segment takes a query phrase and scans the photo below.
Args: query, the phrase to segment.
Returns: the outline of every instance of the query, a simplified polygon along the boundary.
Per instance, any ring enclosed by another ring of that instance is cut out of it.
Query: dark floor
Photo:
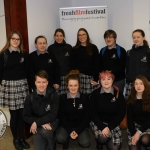
[[[10,128],[8,127],[5,134],[0,138],[0,150],[15,150],[14,147],[12,143],[12,136],[10,130]],[[89,129],[91,137],[91,146],[88,148],[80,148],[78,145],[77,141],[70,140],[70,146],[69,150],[96,150],[96,145],[95,141],[94,136],[91,130]],[[121,150],[128,150],[127,139],[126,130],[122,130],[122,133],[123,141]],[[34,150],[33,139],[32,135],[31,137],[27,139],[27,141],[30,145],[32,147],[28,150]],[[57,150],[62,150],[62,145],[58,144],[57,145]],[[106,150],[106,148],[103,149]]]

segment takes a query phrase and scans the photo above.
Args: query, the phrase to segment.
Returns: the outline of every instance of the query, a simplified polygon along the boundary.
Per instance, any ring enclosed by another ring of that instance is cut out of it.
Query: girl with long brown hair
[[[22,116],[22,114],[24,106],[24,102],[26,97],[28,93],[28,86],[26,78],[27,78],[28,66],[28,55],[24,49],[23,44],[23,40],[21,35],[19,31],[13,30],[8,36],[6,44],[4,47],[0,52],[0,82],[1,86],[0,91],[0,107],[5,108],[5,107],[9,108],[10,116],[11,116],[10,121],[10,126],[13,137],[13,143],[16,149],[17,150],[21,150],[24,148],[26,149],[30,147],[28,143],[25,141],[24,136],[24,122]]]
[[[96,85],[98,84],[99,66],[98,53],[98,49],[96,45],[92,44],[88,33],[86,29],[84,28],[80,28],[77,33],[77,41],[75,46],[72,51],[71,60],[71,69],[78,69],[80,72],[80,77],[81,85],[80,89],[82,93],[89,94],[94,90]]]
[[[127,131],[128,135],[128,139],[129,149],[132,150],[139,150],[141,149],[141,145],[145,147],[146,150],[147,150],[148,147],[150,147],[150,85],[146,77],[145,77],[141,75],[137,76],[133,83],[132,90],[131,88],[131,93],[128,99],[127,115],[128,127]]]

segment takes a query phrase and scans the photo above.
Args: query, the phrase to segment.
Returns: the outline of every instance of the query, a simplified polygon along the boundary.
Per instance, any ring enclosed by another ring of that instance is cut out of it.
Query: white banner
[[[104,33],[108,28],[108,11],[107,6],[91,6],[89,7],[75,7],[63,8],[59,8],[60,20],[60,28],[64,29],[66,36],[66,42],[72,45],[73,47],[76,43],[77,39],[77,33],[80,27],[81,28],[85,28],[88,32],[93,44],[97,45],[98,49],[100,49],[104,46],[106,45],[103,37]]]

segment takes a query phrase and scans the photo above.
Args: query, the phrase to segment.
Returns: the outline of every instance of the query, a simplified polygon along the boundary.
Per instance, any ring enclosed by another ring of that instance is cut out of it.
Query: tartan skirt
[[[127,129],[128,142],[128,145],[131,145],[132,141],[132,137],[130,132],[128,128]],[[141,136],[145,134],[150,134],[150,129],[148,129],[139,136]],[[136,132],[139,128],[140,126],[140,124],[139,126],[136,122],[135,125]]]
[[[67,93],[67,89],[65,81],[65,76],[61,76],[60,78],[61,82],[59,89],[57,90],[58,94],[59,95],[66,94]]]
[[[93,80],[93,77],[91,76],[80,73],[80,92],[84,94],[89,94],[93,92],[91,91],[95,91],[93,90],[97,89],[97,86],[93,86],[91,83],[91,80]]]
[[[112,141],[114,145],[120,145],[122,141],[121,131],[119,126],[117,126],[117,127],[110,131],[109,137],[112,138]],[[94,132],[95,138],[98,138],[99,136],[103,136],[102,132],[100,132],[102,131],[98,129],[98,127],[93,123],[95,122],[90,122],[90,125],[93,132]],[[103,123],[106,124],[108,123]]]
[[[125,99],[127,100],[131,92],[131,90],[133,83],[126,83],[125,88]]]
[[[11,110],[16,110],[22,108],[24,108],[24,102],[26,97],[29,93],[27,81],[26,79],[22,79],[20,80],[2,80],[0,91],[0,107],[5,108],[9,108]]]

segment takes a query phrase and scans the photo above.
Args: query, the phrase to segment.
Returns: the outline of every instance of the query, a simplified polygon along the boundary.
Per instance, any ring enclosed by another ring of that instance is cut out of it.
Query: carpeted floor
[[[12,143],[12,137],[10,129],[10,127],[7,127],[7,129],[5,133],[0,139],[0,150],[15,150],[15,149]],[[78,145],[77,141],[70,140],[70,146],[69,150],[96,150],[95,145],[96,145],[95,141],[94,136],[90,129],[89,129],[91,137],[91,146],[88,148],[80,148]],[[126,132],[124,129],[122,132],[123,141],[121,150],[128,150],[127,141],[127,137]],[[32,135],[31,137],[27,139],[27,141],[30,145],[32,147],[28,150],[34,150],[33,139]],[[59,150],[62,150],[62,146],[59,144],[57,144],[57,148],[55,149]],[[106,150],[105,148],[104,150]]]

